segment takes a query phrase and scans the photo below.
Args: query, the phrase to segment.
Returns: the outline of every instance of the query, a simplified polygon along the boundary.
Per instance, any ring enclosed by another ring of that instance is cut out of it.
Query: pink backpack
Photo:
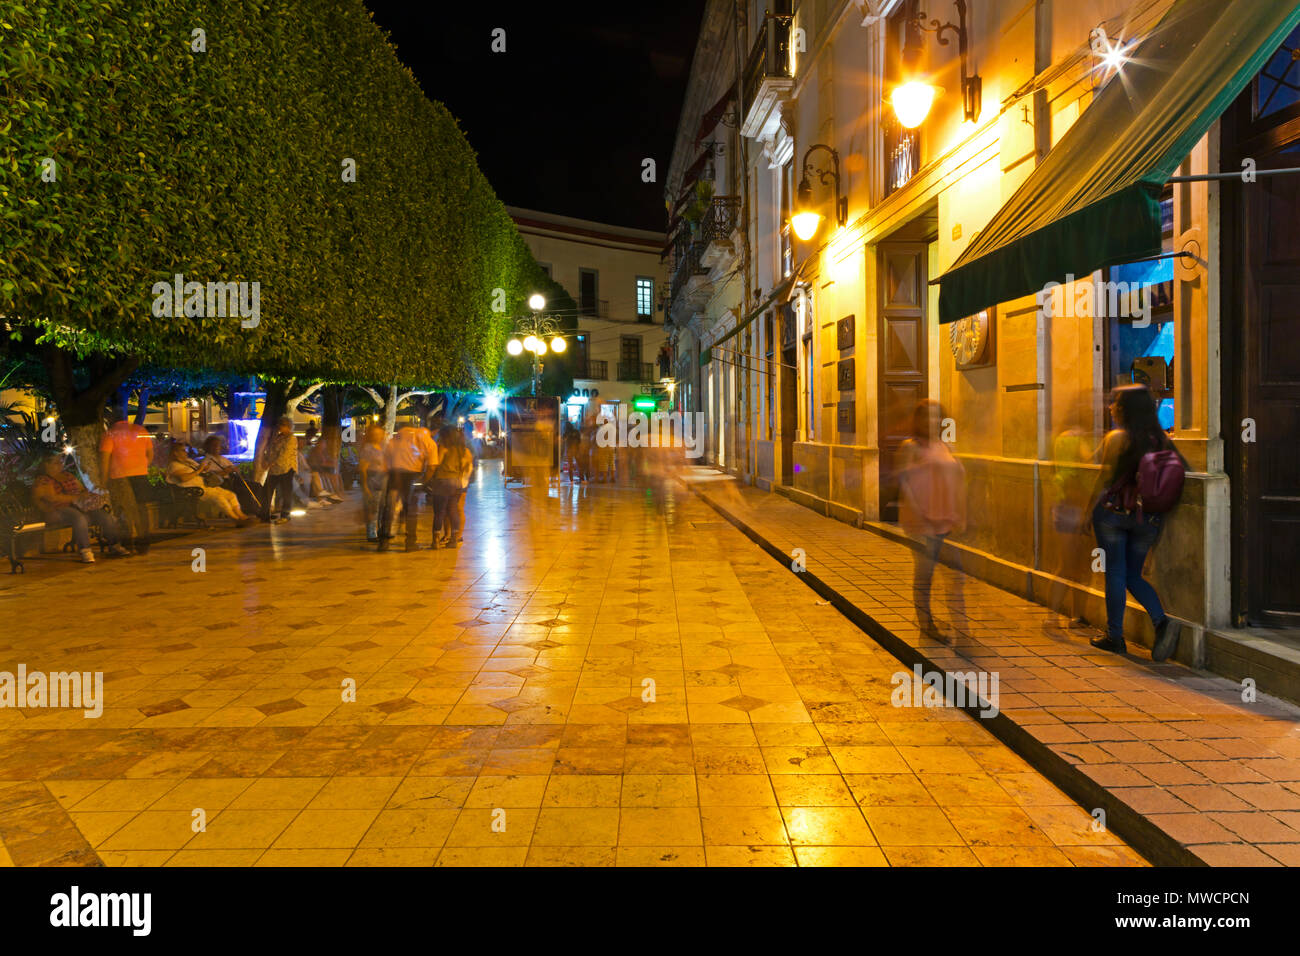
[[[1112,510],[1142,514],[1161,514],[1170,511],[1179,502],[1185,479],[1185,469],[1181,459],[1175,450],[1167,448],[1148,452],[1142,456],[1131,480],[1121,480],[1112,487],[1107,497]]]
[[[1178,453],[1170,448],[1147,453],[1141,457],[1137,470],[1136,481],[1139,509],[1146,513],[1159,514],[1170,511],[1179,502],[1185,479],[1185,469]]]

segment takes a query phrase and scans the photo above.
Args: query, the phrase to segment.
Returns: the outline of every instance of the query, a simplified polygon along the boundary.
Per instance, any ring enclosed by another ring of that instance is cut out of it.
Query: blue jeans
[[[1123,642],[1123,623],[1126,606],[1126,589],[1139,602],[1149,615],[1153,624],[1158,624],[1166,617],[1154,587],[1142,577],[1142,570],[1148,553],[1158,538],[1162,525],[1162,518],[1158,515],[1144,515],[1140,523],[1135,515],[1116,514],[1099,503],[1092,514],[1096,539],[1105,556],[1105,597],[1109,638],[1117,642]]]
[[[79,552],[91,548],[91,539],[89,533],[89,525],[94,525],[100,529],[107,544],[111,546],[119,543],[122,535],[117,522],[107,510],[101,509],[85,512],[71,506],[66,506],[46,510],[42,516],[49,526],[66,526],[71,527],[74,545]]]

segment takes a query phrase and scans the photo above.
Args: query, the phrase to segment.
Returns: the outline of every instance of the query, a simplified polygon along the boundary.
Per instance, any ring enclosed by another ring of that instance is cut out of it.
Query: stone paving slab
[[[903,544],[822,516],[780,496],[745,486],[710,469],[696,469],[683,475],[690,489],[789,568],[795,548],[805,551],[803,579],[907,665],[952,672],[980,671],[999,675],[999,713],[980,722],[1085,807],[1105,810],[1108,826],[1155,863],[1171,865],[1300,865],[1300,708],[1266,696],[1246,704],[1239,684],[1174,663],[1154,664],[1144,649],[1124,657],[1092,649],[1087,641],[1099,632],[1062,629],[1051,610],[946,567],[937,569],[932,603],[940,637],[923,634],[912,605],[913,550]]]
[[[44,562],[0,594],[0,669],[102,671],[104,712],[94,720],[70,709],[0,707],[0,865],[762,866],[1141,866],[1146,862],[1113,832],[1096,832],[1089,814],[962,710],[891,707],[889,683],[899,663],[844,616],[772,564],[744,535],[682,489],[608,485],[505,491],[498,462],[484,462],[467,501],[469,524],[460,550],[378,553],[364,542],[358,500],[276,526],[195,533],[136,557],[67,568]],[[206,572],[193,571],[194,547],[206,550]],[[340,693],[354,679],[354,700]]]

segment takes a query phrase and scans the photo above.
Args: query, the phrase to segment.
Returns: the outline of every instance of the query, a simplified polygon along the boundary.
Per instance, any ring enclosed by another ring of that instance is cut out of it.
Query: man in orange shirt
[[[394,522],[402,510],[406,510],[406,551],[419,550],[416,541],[416,516],[411,495],[412,486],[423,477],[430,474],[439,461],[439,448],[428,428],[407,425],[394,434],[384,450],[388,467],[387,490],[381,510],[379,525],[379,551],[387,550]]]
[[[120,410],[112,414],[112,423],[101,439],[99,446],[100,475],[114,504],[122,513],[131,531],[134,549],[142,554],[147,552],[150,544],[150,533],[148,513],[144,503],[149,497],[148,470],[153,458],[153,442],[151,434],[143,426],[131,423]]]

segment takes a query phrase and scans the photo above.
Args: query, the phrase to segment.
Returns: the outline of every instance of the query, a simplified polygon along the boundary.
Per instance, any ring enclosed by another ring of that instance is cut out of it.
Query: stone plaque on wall
[[[839,361],[837,368],[837,388],[841,391],[847,391],[855,389],[855,359],[851,357]]]
[[[853,433],[856,429],[855,400],[839,401],[837,408],[837,430],[842,433]]]
[[[839,350],[843,350],[854,347],[854,315],[849,315],[837,321],[837,346]]]

